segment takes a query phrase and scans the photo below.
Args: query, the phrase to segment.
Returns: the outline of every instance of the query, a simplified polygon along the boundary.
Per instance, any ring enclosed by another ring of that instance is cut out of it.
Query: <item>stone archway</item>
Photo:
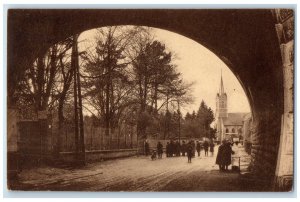
[[[253,173],[265,177],[269,182],[273,182],[275,176],[292,176],[292,161],[289,165],[289,169],[282,167],[282,155],[291,155],[293,151],[286,152],[293,143],[286,138],[294,136],[290,123],[293,119],[291,109],[293,105],[292,91],[293,81],[289,78],[293,73],[293,61],[285,56],[291,56],[292,47],[289,43],[293,43],[293,37],[288,36],[284,30],[292,30],[286,24],[293,18],[289,11],[285,12],[278,10],[263,9],[259,10],[242,9],[236,10],[231,9],[223,10],[215,10],[211,9],[201,10],[194,9],[190,10],[178,10],[174,9],[156,10],[75,10],[17,10],[8,11],[8,105],[14,105],[14,85],[23,75],[14,74],[15,69],[24,70],[34,59],[37,55],[46,51],[49,46],[73,34],[97,27],[113,25],[140,25],[154,27],[172,31],[190,38],[204,45],[224,61],[236,76],[242,85],[249,100],[254,120],[255,129],[252,155],[253,161]],[[287,185],[286,181],[279,186]],[[288,170],[287,173],[281,170]]]

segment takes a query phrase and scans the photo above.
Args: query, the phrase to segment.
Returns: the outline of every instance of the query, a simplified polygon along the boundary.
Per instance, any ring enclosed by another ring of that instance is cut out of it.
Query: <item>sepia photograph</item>
[[[130,192],[292,192],[295,186],[294,173],[294,25],[295,11],[292,6],[279,8],[196,9],[65,9],[11,8],[7,10],[7,53],[6,132],[5,145],[7,188],[9,192],[22,191]]]

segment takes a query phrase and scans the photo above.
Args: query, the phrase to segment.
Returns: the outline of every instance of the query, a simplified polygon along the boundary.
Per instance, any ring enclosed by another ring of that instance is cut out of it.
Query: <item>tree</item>
[[[170,53],[166,53],[164,45],[157,41],[152,42],[147,42],[145,45],[141,44],[140,51],[137,56],[133,63],[133,70],[135,77],[135,81],[137,85],[138,98],[140,105],[140,114],[141,116],[146,113],[146,108],[150,99],[150,114],[153,109],[153,104],[156,112],[157,112],[157,108],[158,92],[159,85],[163,83],[165,79],[165,74],[160,74],[164,69],[170,62],[171,57]],[[138,126],[138,132],[139,136],[144,136],[146,131],[146,124],[140,123]]]
[[[18,104],[19,108],[26,114],[31,111],[35,114],[37,114],[37,111],[45,111],[43,110],[51,111],[55,104],[58,98],[56,89],[61,86],[61,82],[59,81],[60,71],[60,65],[62,62],[64,56],[71,46],[70,39],[68,38],[50,47],[46,54],[40,54],[36,59],[32,65],[26,70],[23,78],[18,84],[18,89],[16,93],[19,97]]]
[[[192,118],[191,114],[188,112],[187,111],[185,118],[186,121],[190,121]]]
[[[185,85],[180,77],[181,75],[176,70],[176,66],[172,64],[172,53],[167,51],[165,45],[160,42],[156,41],[147,41],[147,43],[140,47],[140,51],[136,58],[133,62],[133,70],[135,75],[135,79],[137,86],[138,98],[140,105],[140,113],[143,114],[149,105],[149,113],[156,115],[161,108],[166,105],[165,121],[167,121],[165,124],[164,137],[169,133],[169,103],[181,101],[182,102],[187,102],[190,98],[185,97],[191,85]],[[144,124],[142,125],[138,125],[138,133],[141,137],[146,131],[146,125]],[[159,107],[158,105],[159,101],[163,101]]]
[[[94,49],[86,51],[82,56],[84,71],[84,75],[81,76],[86,79],[84,85],[85,93],[84,95],[86,100],[98,113],[105,128],[106,134],[108,137],[110,134],[110,128],[113,128],[118,122],[120,115],[125,108],[133,102],[129,96],[133,87],[132,87],[128,72],[129,59],[126,55],[126,48],[134,41],[134,36],[138,33],[138,29],[135,27],[131,28],[114,26],[97,29],[97,35],[95,39]]]
[[[208,138],[210,135],[210,125],[214,120],[214,115],[212,109],[208,107],[207,106],[203,100],[202,100],[196,116],[198,116],[197,117],[202,134],[204,134],[204,136]]]
[[[186,114],[183,126],[183,133],[188,137],[199,138],[203,137],[212,138],[214,137],[215,131],[210,126],[211,124],[214,120],[214,116],[212,111],[211,108],[207,107],[207,106],[203,100],[202,101],[198,110],[197,113],[194,110],[191,115],[189,112]]]

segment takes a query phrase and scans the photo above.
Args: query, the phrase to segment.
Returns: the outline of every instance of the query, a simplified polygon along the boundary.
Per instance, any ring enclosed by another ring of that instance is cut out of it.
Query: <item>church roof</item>
[[[243,125],[243,121],[245,117],[248,113],[228,113],[228,117],[224,118],[223,117],[223,122],[224,126],[227,125]]]

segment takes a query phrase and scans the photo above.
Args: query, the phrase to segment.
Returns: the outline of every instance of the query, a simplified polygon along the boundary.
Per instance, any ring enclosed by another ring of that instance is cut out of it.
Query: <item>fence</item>
[[[136,127],[133,125],[120,124],[117,128],[109,130],[109,135],[106,135],[105,128],[92,125],[93,124],[85,124],[84,127],[85,139],[84,139],[86,151],[105,150],[113,150],[128,149],[132,149],[137,147],[137,140]],[[53,130],[54,135],[58,135],[60,143],[60,152],[70,152],[75,151],[75,133],[73,124],[64,124],[60,132],[56,126]]]

